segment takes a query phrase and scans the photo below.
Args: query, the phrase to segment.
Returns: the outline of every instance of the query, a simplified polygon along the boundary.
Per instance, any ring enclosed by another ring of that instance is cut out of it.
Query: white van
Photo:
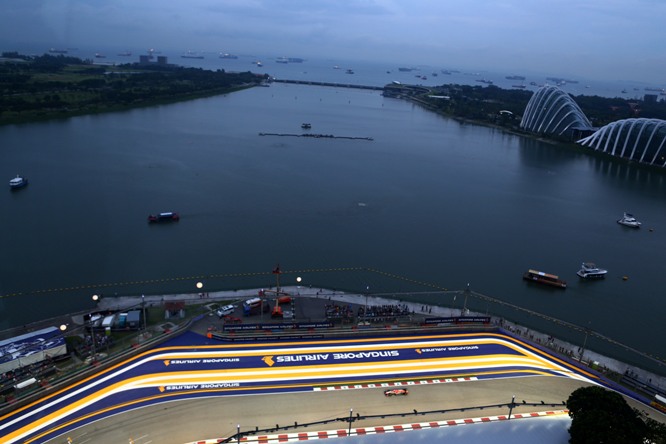
[[[221,318],[225,316],[233,314],[236,308],[232,305],[226,305],[216,310],[216,314]]]

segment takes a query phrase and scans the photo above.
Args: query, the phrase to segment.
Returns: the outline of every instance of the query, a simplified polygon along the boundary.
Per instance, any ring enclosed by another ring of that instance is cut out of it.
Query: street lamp
[[[366,286],[365,299],[364,313],[363,320],[363,325],[365,326],[367,322],[367,316],[368,302],[369,290],[369,286]]]
[[[583,344],[581,350],[579,358],[579,362],[583,363],[583,357],[585,352],[586,344],[590,330],[589,326],[585,328],[585,335]]]
[[[465,291],[465,295],[462,313],[460,314],[463,316],[465,316],[467,311],[467,299],[470,293],[470,284],[468,283]]]
[[[92,351],[91,364],[95,366],[96,360],[96,342],[94,329],[93,320],[92,314],[89,314],[90,332],[92,340]]]
[[[145,295],[142,294],[141,297],[142,312],[143,322],[143,328],[145,331],[146,327],[146,321],[145,302]]]

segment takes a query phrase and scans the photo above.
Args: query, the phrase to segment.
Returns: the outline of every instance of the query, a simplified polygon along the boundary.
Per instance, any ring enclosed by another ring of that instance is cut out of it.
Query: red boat
[[[152,215],[152,214],[148,216],[148,222],[151,223],[170,222],[175,221],[179,221],[179,214],[175,212],[164,212],[156,215]]]

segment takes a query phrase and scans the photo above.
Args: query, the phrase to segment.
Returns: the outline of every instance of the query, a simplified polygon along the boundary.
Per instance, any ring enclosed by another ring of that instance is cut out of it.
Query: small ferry
[[[310,123],[303,123],[301,126],[302,129],[311,129],[311,127],[312,127]]]
[[[594,263],[590,262],[583,262],[580,269],[577,273],[578,276],[585,279],[601,279],[605,277],[607,273],[607,269],[598,268]]]
[[[24,187],[27,186],[28,182],[27,178],[17,175],[17,176],[9,181],[9,185],[11,190],[19,189]]]
[[[179,214],[175,212],[163,212],[156,215],[152,215],[152,214],[148,216],[148,223],[157,223],[166,222],[179,221]]]
[[[619,223],[619,224],[633,228],[640,228],[641,224],[641,222],[636,219],[632,214],[628,213],[625,212],[622,218],[616,221]]]
[[[530,281],[534,281],[543,284],[552,286],[565,289],[567,285],[565,281],[559,279],[559,276],[542,272],[540,271],[530,269],[523,274],[523,279]]]

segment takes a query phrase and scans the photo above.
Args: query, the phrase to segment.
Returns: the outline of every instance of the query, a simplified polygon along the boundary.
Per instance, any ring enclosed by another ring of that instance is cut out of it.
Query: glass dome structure
[[[522,129],[539,134],[562,136],[568,135],[574,130],[588,130],[593,127],[580,108],[569,94],[554,86],[547,85],[540,88],[534,93],[527,105],[520,125]]]
[[[666,121],[658,119],[638,118],[632,118],[613,122],[599,129],[593,134],[578,141],[579,144],[607,154],[646,164],[662,167],[666,167]]]

